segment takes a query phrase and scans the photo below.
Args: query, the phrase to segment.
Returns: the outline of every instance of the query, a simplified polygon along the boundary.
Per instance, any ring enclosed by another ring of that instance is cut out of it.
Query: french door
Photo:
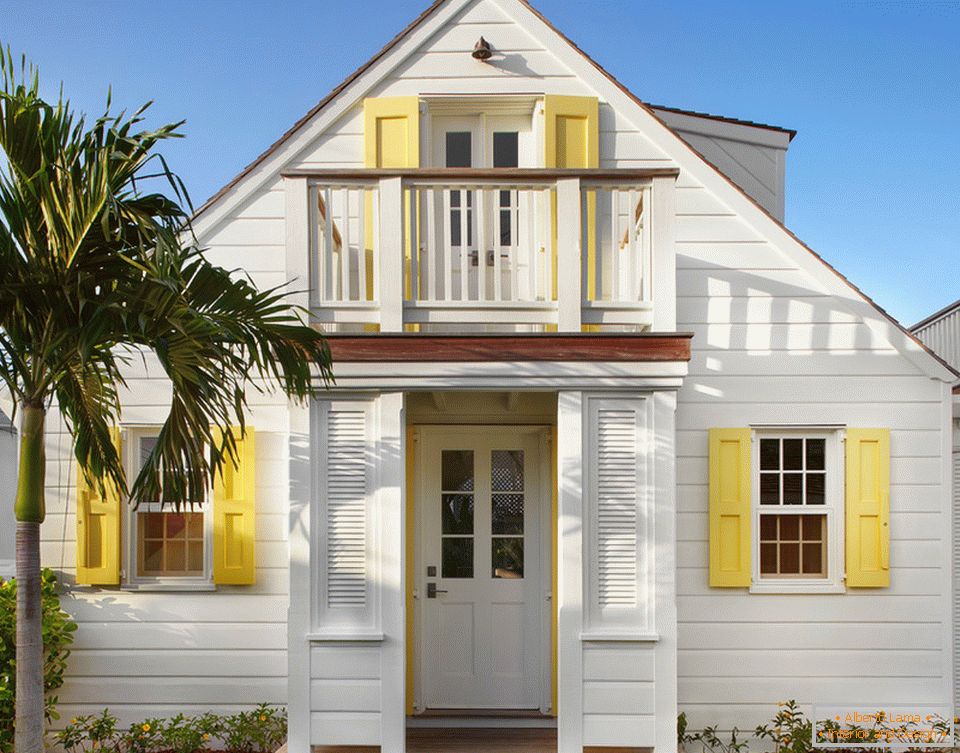
[[[420,702],[422,708],[491,709],[545,709],[544,692],[546,679],[544,650],[549,647],[549,619],[544,586],[548,584],[543,513],[549,513],[549,501],[541,498],[549,485],[543,466],[541,428],[501,427],[423,427],[419,446],[421,475],[416,504],[419,511],[419,548],[417,586],[419,608]]]

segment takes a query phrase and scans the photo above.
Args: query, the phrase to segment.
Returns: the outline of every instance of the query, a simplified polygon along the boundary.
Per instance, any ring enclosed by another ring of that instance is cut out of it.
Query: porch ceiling
[[[331,334],[327,336],[334,363],[387,362],[626,362],[685,362],[691,360],[691,333],[608,333],[452,334],[407,333],[375,334]]]

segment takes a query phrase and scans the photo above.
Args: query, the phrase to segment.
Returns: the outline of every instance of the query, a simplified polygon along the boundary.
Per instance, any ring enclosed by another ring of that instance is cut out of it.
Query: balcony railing
[[[611,170],[441,169],[437,170],[371,170],[292,172],[286,178],[307,180],[309,248],[311,286],[310,309],[316,321],[341,328],[379,324],[381,331],[400,331],[408,324],[457,329],[493,328],[580,331],[582,324],[615,325],[617,329],[644,330],[654,327],[657,256],[673,253],[666,245],[673,204],[662,200],[672,193],[676,170]]]

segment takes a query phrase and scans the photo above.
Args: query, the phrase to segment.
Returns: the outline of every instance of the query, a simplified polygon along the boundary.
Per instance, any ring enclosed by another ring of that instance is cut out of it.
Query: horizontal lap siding
[[[583,723],[584,745],[622,745],[625,738],[640,746],[652,746],[655,741],[654,713],[655,709],[655,645],[586,643],[583,650]]]
[[[380,714],[381,710],[381,654],[379,646],[358,644],[315,645],[310,652],[310,688],[311,744],[378,745],[381,738]]]
[[[76,536],[75,464],[71,456],[71,444],[57,415],[52,413],[47,441],[47,518],[41,529],[41,561],[55,570],[66,587],[61,606],[79,623],[64,685],[59,692],[61,719],[55,727],[76,716],[95,713],[108,706],[126,725],[150,716],[169,716],[177,713],[200,714],[210,710],[225,713],[263,703],[286,702],[286,619],[288,603],[287,492],[287,453],[285,435],[276,431],[259,431],[271,422],[284,422],[286,403],[277,397],[258,396],[251,423],[257,430],[257,583],[253,586],[223,586],[212,592],[169,593],[75,586]],[[166,413],[163,398],[170,393],[167,384],[157,377],[156,363],[148,362],[147,367],[132,365],[124,415],[150,425],[161,422]],[[124,568],[127,547],[123,542]]]
[[[940,385],[928,378],[775,248],[760,239],[703,189],[681,175],[677,197],[678,330],[694,332],[690,372],[681,391],[677,416],[678,590],[678,689],[680,706],[695,730],[709,724],[747,729],[774,716],[777,701],[793,697],[803,705],[840,699],[869,703],[946,701],[946,586],[944,548],[948,541],[942,482],[942,395]],[[853,590],[841,595],[771,595],[708,587],[708,486],[707,429],[765,423],[836,424],[891,428],[891,587],[882,590]]]

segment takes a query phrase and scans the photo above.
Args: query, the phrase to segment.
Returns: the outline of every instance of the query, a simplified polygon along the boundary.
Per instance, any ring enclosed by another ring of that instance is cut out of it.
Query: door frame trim
[[[552,426],[543,424],[415,424],[409,426],[415,442],[412,468],[416,478],[408,480],[408,487],[414,491],[412,523],[409,530],[414,539],[409,550],[413,556],[413,563],[407,563],[407,573],[412,566],[412,618],[413,626],[409,650],[414,658],[409,664],[413,671],[413,714],[418,715],[425,711],[423,682],[425,657],[421,644],[423,628],[423,563],[422,546],[423,506],[415,501],[425,499],[423,464],[423,433],[441,434],[468,433],[483,435],[501,435],[505,432],[533,435],[538,445],[538,509],[540,573],[539,621],[540,637],[539,655],[540,677],[539,701],[541,714],[552,714],[553,680],[556,669],[553,665],[554,589],[555,578],[552,551],[556,532],[554,528],[552,461]]]

